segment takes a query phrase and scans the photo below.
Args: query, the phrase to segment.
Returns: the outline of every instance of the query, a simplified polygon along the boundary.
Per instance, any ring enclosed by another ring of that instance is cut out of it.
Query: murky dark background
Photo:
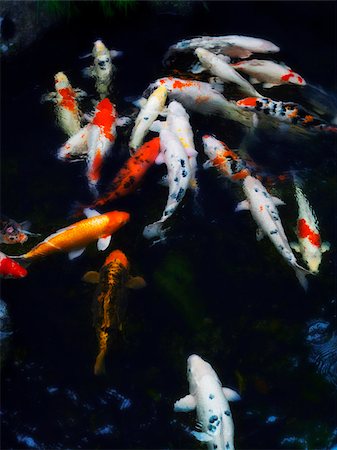
[[[92,324],[91,305],[95,288],[80,281],[86,270],[99,270],[106,256],[91,245],[80,258],[69,262],[66,255],[58,254],[32,264],[25,280],[3,280],[1,296],[8,305],[13,333],[10,342],[2,349],[1,396],[1,448],[80,448],[84,449],[143,448],[199,448],[199,444],[185,430],[194,426],[195,414],[173,414],[173,401],[187,394],[186,357],[195,352],[211,363],[225,386],[240,390],[242,401],[231,405],[236,427],[236,447],[255,449],[332,448],[337,442],[336,397],[337,374],[335,245],[336,239],[336,168],[333,148],[323,145],[301,146],[283,157],[262,140],[254,155],[269,173],[301,167],[307,195],[320,221],[322,239],[332,242],[331,252],[324,254],[320,274],[309,278],[309,291],[305,295],[294,274],[267,239],[256,243],[254,223],[249,213],[233,213],[237,202],[243,199],[240,188],[225,182],[215,171],[199,172],[200,195],[198,209],[189,194],[170,223],[171,230],[165,243],[152,246],[142,236],[143,227],[160,217],[167,198],[167,188],[156,184],[165,171],[163,167],[152,168],[138,192],[105,208],[130,211],[131,222],[116,234],[109,249],[120,248],[130,257],[132,274],[145,276],[148,286],[142,291],[130,291],[128,313],[124,333],[107,359],[107,377],[99,378],[93,375],[97,339]],[[92,96],[84,103],[88,109],[95,94],[93,81],[83,78],[80,70],[91,62],[78,57],[91,51],[93,41],[101,37],[108,47],[124,51],[124,56],[116,61],[115,99],[120,116],[136,111],[124,98],[141,95],[150,82],[167,73],[160,63],[168,46],[183,38],[206,34],[245,34],[267,39],[282,47],[275,59],[285,62],[309,82],[332,92],[336,89],[336,6],[334,2],[201,2],[174,4],[140,2],[125,11],[121,9],[109,18],[97,4],[77,2],[77,12],[65,17],[41,39],[14,57],[3,57],[1,68],[1,125],[2,212],[18,221],[31,220],[33,230],[45,237],[74,220],[69,217],[75,201],[89,199],[83,165],[57,162],[54,154],[66,137],[56,125],[52,106],[39,103],[43,93],[53,90],[53,75],[64,70],[74,87],[81,87]],[[214,133],[236,149],[245,135],[237,124],[191,114],[201,164],[205,160],[200,140],[204,133]],[[275,185],[271,190],[288,204],[279,211],[290,241],[294,239],[297,209],[290,180]],[[105,179],[111,179],[127,156],[129,130],[121,130],[114,150],[105,167]],[[32,237],[24,246],[2,246],[1,250],[13,255],[25,252],[40,240]],[[283,90],[283,100],[291,100]]]

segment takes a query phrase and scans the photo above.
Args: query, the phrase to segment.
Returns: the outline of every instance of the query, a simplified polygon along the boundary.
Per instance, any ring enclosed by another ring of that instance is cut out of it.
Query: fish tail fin
[[[308,288],[308,282],[306,278],[307,275],[311,273],[310,272],[299,265],[295,263],[294,268],[295,272],[297,279],[298,277],[299,282],[305,291],[307,292]]]
[[[99,333],[99,352],[96,358],[94,368],[94,374],[97,375],[103,375],[106,373],[105,364],[105,358],[107,351],[108,337],[108,333],[105,331],[101,330]]]

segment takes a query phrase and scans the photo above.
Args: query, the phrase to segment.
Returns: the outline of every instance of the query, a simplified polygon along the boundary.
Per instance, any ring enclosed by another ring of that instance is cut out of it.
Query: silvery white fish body
[[[307,289],[307,282],[305,277],[309,272],[298,264],[294,255],[290,247],[281,222],[276,206],[285,204],[283,201],[270,195],[259,180],[251,176],[247,176],[243,181],[243,189],[247,199],[238,204],[236,211],[245,210],[249,209],[254,219],[258,226],[257,235],[258,240],[262,239],[264,236],[268,236],[278,251],[286,261],[293,268],[300,283],[304,289]]]
[[[241,91],[246,94],[252,96],[261,96],[250,83],[240,75],[237,72],[228,62],[225,57],[221,55],[219,56],[203,48],[198,47],[195,51],[195,55],[196,54],[203,67],[209,71],[214,75],[219,78],[224,82],[228,83],[232,83],[238,85]]]
[[[229,388],[223,388],[217,375],[212,366],[197,355],[191,355],[187,361],[187,376],[189,383],[189,394],[174,403],[174,410],[177,412],[187,412],[196,410],[197,420],[197,426],[200,431],[193,431],[192,434],[199,440],[206,443],[209,450],[234,450],[234,425],[230,408],[229,401],[235,401],[240,400],[239,394]]]
[[[145,227],[143,232],[143,236],[148,239],[152,239],[156,237],[163,237],[165,233],[162,229],[164,223],[175,211],[185,194],[190,182],[191,174],[188,157],[178,137],[168,129],[164,128],[160,132],[160,146],[163,159],[167,167],[168,174],[169,196],[164,211],[160,220]]]

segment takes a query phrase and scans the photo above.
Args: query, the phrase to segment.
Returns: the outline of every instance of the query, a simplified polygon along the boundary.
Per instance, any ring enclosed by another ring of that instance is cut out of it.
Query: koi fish
[[[101,170],[104,158],[114,144],[116,137],[116,125],[117,113],[114,105],[110,101],[109,99],[105,98],[99,102],[96,108],[94,116],[88,128],[87,142],[88,142],[87,174],[90,190],[97,196],[97,183],[99,182],[101,175]]]
[[[229,64],[227,59],[222,55],[219,56],[203,48],[196,48],[195,53],[201,63],[202,67],[194,70],[194,71],[207,70],[217,77],[222,81],[226,83],[232,83],[238,85],[241,91],[246,94],[253,96],[261,96],[248,81],[238,74],[236,70]]]
[[[71,162],[86,159],[88,155],[88,136],[89,124],[79,130],[76,134],[69,138],[63,146],[59,148],[57,154],[57,158],[63,161]]]
[[[213,85],[204,82],[193,80],[187,80],[171,77],[166,77],[157,80],[149,86],[149,89],[154,89],[163,84],[167,89],[170,100],[176,100],[184,106],[188,110],[195,111],[207,115],[217,115],[227,119],[236,121],[248,127],[253,127],[253,114],[243,114],[245,111],[234,103],[227,100],[217,89],[223,89],[217,83]]]
[[[3,278],[22,278],[26,276],[27,274],[27,270],[8,256],[1,252],[0,253],[0,277]]]
[[[92,207],[102,206],[118,198],[125,196],[134,191],[141,181],[146,173],[153,164],[158,156],[160,149],[160,141],[159,137],[156,137],[142,145],[133,156],[130,157],[119,171],[113,180],[108,191],[104,195],[99,197],[93,204]]]
[[[178,137],[186,152],[189,162],[191,175],[189,187],[195,191],[198,191],[198,185],[196,177],[197,165],[197,157],[198,153],[195,148],[193,137],[193,131],[189,121],[189,115],[181,104],[176,101],[171,101],[167,108],[167,116],[165,122],[155,121],[151,127],[151,130],[160,132],[161,127],[166,127]],[[160,154],[157,163],[162,161],[162,154]]]
[[[145,136],[149,130],[152,123],[156,120],[158,116],[163,110],[166,101],[167,95],[167,90],[165,86],[160,86],[154,90],[147,100],[143,99],[141,103],[141,109],[136,119],[134,127],[132,131],[129,146],[132,153],[141,145]]]
[[[16,244],[18,243],[22,244],[27,241],[29,235],[34,236],[38,236],[40,234],[32,233],[28,230],[31,225],[29,221],[25,221],[21,223],[18,223],[12,219],[2,216],[0,219],[0,243],[7,244]]]
[[[69,253],[69,259],[73,259],[81,255],[84,251],[86,246],[98,238],[97,246],[98,250],[103,251],[110,245],[111,235],[118,230],[129,221],[130,215],[126,212],[116,211],[100,214],[96,210],[85,209],[84,212],[87,218],[61,229],[47,237],[44,241],[40,243],[27,253],[17,257],[25,260],[31,260],[49,255],[60,251]]]
[[[317,125],[322,124],[321,120],[308,113],[303,107],[295,103],[289,102],[275,101],[268,98],[260,97],[247,97],[249,98],[242,99],[236,102],[239,107],[253,111],[260,112],[275,118],[278,120],[300,125],[306,127],[311,127],[317,129]]]
[[[81,129],[80,116],[80,111],[78,107],[77,101],[87,95],[85,92],[79,89],[73,89],[66,75],[62,72],[58,72],[55,76],[55,86],[56,92],[52,92],[43,96],[41,100],[42,102],[47,101],[52,101],[55,105],[55,109],[58,123],[65,133],[70,137],[77,133]]]
[[[131,277],[129,271],[129,263],[125,254],[119,250],[113,250],[106,259],[99,273],[92,271],[86,273],[82,280],[89,283],[98,284],[94,298],[92,307],[93,313],[93,324],[96,330],[98,340],[99,348],[94,367],[94,371],[95,375],[100,375],[105,373],[105,357],[111,343],[112,339],[117,337],[117,334],[121,332],[125,321],[127,306],[127,288],[138,289],[145,287],[146,283],[142,277]]]
[[[94,60],[94,65],[84,69],[83,72],[84,76],[91,77],[95,78],[95,86],[97,91],[100,96],[100,99],[104,99],[106,97],[110,94],[112,79],[117,68],[112,64],[112,60],[123,53],[115,50],[109,51],[101,40],[94,41],[93,53],[85,56],[93,56]]]
[[[285,84],[294,84],[302,86],[306,85],[305,79],[288,67],[282,64],[279,64],[269,60],[262,60],[252,59],[254,60],[241,61],[231,65],[235,70],[240,71],[250,76],[250,83],[254,84],[263,83],[263,88],[269,88]]]
[[[160,132],[160,148],[163,155],[163,159],[167,167],[168,172],[169,194],[167,202],[164,211],[160,220],[145,227],[143,232],[143,236],[148,239],[152,239],[156,237],[163,238],[165,233],[162,227],[165,221],[172,216],[185,194],[186,190],[189,186],[191,174],[188,157],[178,137],[168,129],[163,128]]]
[[[230,150],[228,146],[223,142],[212,136],[206,135],[201,139],[203,140],[204,150],[209,159],[203,165],[204,168],[214,167],[224,176],[234,182],[241,181],[251,173],[244,162],[235,151]]]
[[[321,263],[322,254],[330,249],[330,245],[327,241],[322,243],[319,231],[319,227],[317,218],[301,188],[300,183],[297,177],[295,177],[295,195],[298,206],[297,234],[298,238],[298,243],[293,242],[289,244],[295,251],[301,253],[304,260],[312,273],[318,273],[320,263]]]
[[[214,51],[216,53],[221,53],[229,56],[233,58],[247,58],[254,53],[272,53],[279,52],[280,48],[269,41],[263,39],[245,36],[233,35],[226,36],[216,36],[212,37],[208,36],[204,36],[181,41],[170,47],[164,58],[164,63],[168,61],[172,54],[177,51],[180,52],[184,52],[194,50],[198,47]]]
[[[230,401],[237,401],[241,399],[239,394],[233,390],[227,387],[222,387],[222,384],[212,366],[197,355],[190,355],[187,361],[187,376],[189,384],[189,394],[174,403],[174,412],[188,412],[196,410],[197,418],[197,424],[200,431],[193,431],[191,434],[201,442],[206,442],[209,450],[234,450],[234,425],[229,404]]]
[[[259,180],[249,175],[243,181],[242,186],[247,199],[241,202],[237,206],[236,211],[249,210],[258,226],[257,233],[257,239],[261,240],[264,236],[268,236],[278,251],[289,265],[293,268],[300,283],[305,290],[307,289],[307,281],[305,277],[310,272],[298,264],[294,255],[290,247],[281,222],[276,206],[286,204],[277,197],[272,197],[267,191]]]

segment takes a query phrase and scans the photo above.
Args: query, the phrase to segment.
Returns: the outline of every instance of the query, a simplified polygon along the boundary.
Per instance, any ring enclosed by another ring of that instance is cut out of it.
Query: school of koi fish
[[[71,260],[80,256],[88,245],[96,241],[98,250],[105,251],[109,247],[112,236],[132,220],[132,213],[114,210],[100,213],[96,208],[109,207],[117,199],[131,194],[139,188],[147,172],[156,165],[165,164],[168,173],[160,181],[168,190],[167,200],[160,218],[147,225],[142,232],[144,238],[159,244],[175,232],[166,225],[178,211],[187,191],[191,190],[196,208],[199,194],[198,170],[216,169],[221,177],[241,187],[244,199],[237,204],[236,211],[249,210],[257,226],[256,239],[268,238],[286,263],[293,269],[300,284],[306,291],[309,287],[307,275],[318,275],[323,253],[329,250],[330,244],[321,239],[318,219],[304,191],[305,187],[298,171],[279,174],[278,182],[285,178],[293,180],[295,198],[298,206],[296,231],[298,242],[290,242],[287,237],[277,207],[285,205],[284,201],[268,192],[269,186],[262,168],[242,149],[232,149],[218,136],[208,134],[202,135],[203,150],[195,145],[195,135],[190,114],[196,113],[207,116],[215,116],[229,128],[233,122],[239,124],[244,134],[253,133],[261,127],[268,133],[280,132],[286,138],[321,139],[333,139],[337,130],[337,116],[329,123],[316,112],[290,101],[276,101],[261,94],[254,88],[267,89],[290,83],[300,90],[306,83],[304,78],[285,65],[269,59],[248,59],[255,54],[273,55],[280,50],[274,43],[258,38],[232,35],[212,37],[205,36],[181,41],[170,47],[163,60],[164,67],[170,72],[176,58],[194,57],[194,65],[184,68],[179,78],[171,75],[157,79],[146,88],[142,97],[133,103],[140,110],[131,117],[118,117],[118,108],[110,99],[113,95],[113,81],[116,68],[113,61],[123,54],[119,51],[109,50],[100,39],[95,42],[92,51],[87,57],[93,57],[93,65],[83,70],[83,75],[94,79],[98,99],[94,101],[93,112],[81,110],[81,101],[88,95],[83,90],[72,87],[66,75],[62,71],[55,74],[55,92],[44,95],[41,102],[53,101],[58,125],[67,137],[57,150],[57,157],[64,162],[78,162],[86,167],[86,177],[92,200],[90,204],[76,206],[73,217],[87,216],[51,234],[23,255],[10,257],[0,251],[0,274],[2,278],[21,278],[28,275],[27,266],[33,261],[58,252],[67,252]],[[192,433],[198,440],[207,444],[208,449],[234,450],[234,426],[229,401],[241,400],[239,394],[229,388],[224,388],[212,366],[196,354],[187,358],[187,375],[190,393],[173,404],[176,412],[197,411],[197,430]],[[96,375],[105,374],[105,360],[111,343],[122,329],[126,317],[128,289],[138,289],[146,286],[144,278],[130,275],[130,263],[122,250],[114,249],[107,257],[99,272],[89,271],[83,277],[83,281],[97,285],[93,303],[94,322],[97,336],[98,348],[94,369]],[[129,138],[129,152],[123,164],[108,186],[102,183],[102,169],[114,147],[119,127],[126,127]],[[23,243],[31,236],[40,236],[27,230],[31,224],[1,217],[0,243],[7,245]],[[296,257],[293,250],[301,256],[301,262]]]

